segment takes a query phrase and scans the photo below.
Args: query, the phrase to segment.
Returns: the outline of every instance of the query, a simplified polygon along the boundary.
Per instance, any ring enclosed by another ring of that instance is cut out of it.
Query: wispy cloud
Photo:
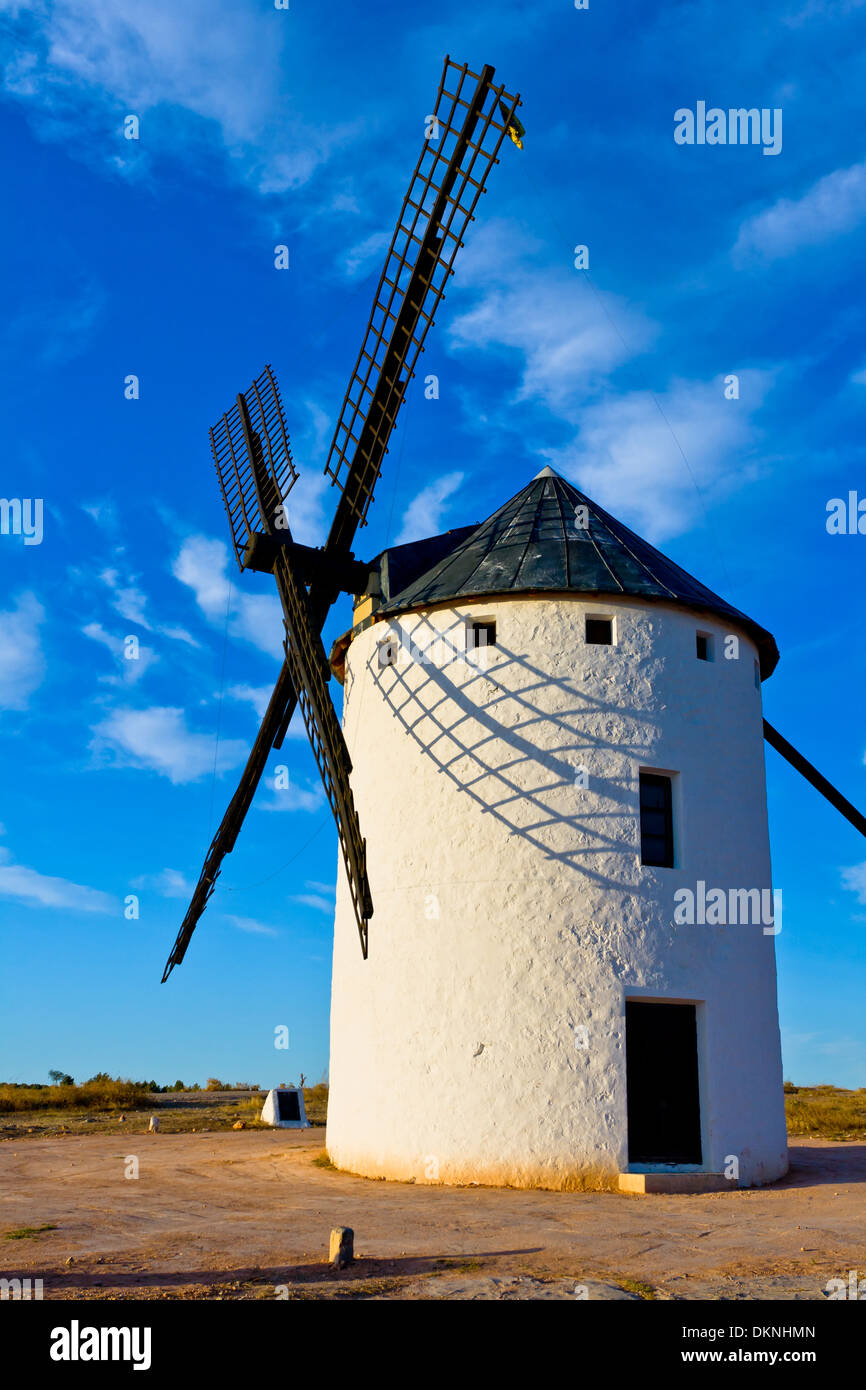
[[[160,896],[173,899],[186,899],[190,897],[194,887],[193,883],[180,872],[167,867],[158,873],[142,875],[132,880],[132,888],[156,891]]]
[[[377,232],[373,233],[349,249],[344,257],[344,268],[349,278],[356,278],[377,267],[384,261],[384,255],[390,243],[391,236],[389,232]]]
[[[291,778],[288,786],[277,789],[273,784],[273,778],[269,777],[272,790],[272,799],[268,801],[258,801],[254,803],[261,809],[267,811],[300,811],[311,812],[319,810],[324,802],[324,794],[320,783],[310,781],[306,779],[300,783]]]
[[[82,511],[89,515],[96,525],[109,532],[117,531],[118,521],[116,507],[112,499],[106,498],[80,504]]]
[[[36,870],[13,862],[8,850],[0,847],[0,896],[12,899],[28,906],[60,908],[68,910],[95,913],[119,912],[119,907],[115,899],[103,892],[62,878],[43,874]]]
[[[127,656],[127,652],[136,651],[135,647],[129,645],[126,637],[117,636],[107,631],[99,622],[92,622],[82,627],[82,633],[90,639],[103,645],[114,658],[118,673],[114,675],[105,675],[98,678],[104,683],[117,685],[121,684],[130,685],[137,683],[151,665],[159,659],[152,648],[137,644],[137,656]]]
[[[195,535],[184,541],[172,567],[173,575],[192,591],[200,611],[213,626],[223,627],[228,613],[229,631],[234,638],[245,640],[264,652],[278,658],[282,658],[283,626],[282,612],[276,595],[244,593],[233,589],[228,578],[229,552],[224,542]]]
[[[578,403],[598,389],[615,368],[647,347],[656,333],[655,326],[639,311],[606,292],[594,294],[579,272],[532,262],[533,239],[515,238],[515,227],[495,221],[481,229],[465,253],[461,269],[461,296],[468,291],[476,301],[453,320],[447,335],[453,349],[495,351],[521,370],[516,400],[536,400],[568,419],[573,419]]]
[[[148,168],[154,152],[196,159],[201,149],[215,146],[226,152],[238,176],[264,194],[300,187],[339,149],[363,132],[363,121],[339,125],[306,119],[292,94],[303,78],[303,62],[291,16],[230,0],[218,5],[209,0],[154,0],[132,7],[123,0],[66,0],[62,5],[36,0],[32,5],[10,5],[17,41],[2,73],[3,89],[33,112],[37,131],[45,138],[73,140],[76,132],[94,133],[83,148],[123,175],[136,175]],[[141,140],[125,140],[121,123],[128,112],[141,118]]]
[[[184,627],[161,624],[151,617],[148,611],[149,603],[148,597],[135,578],[121,575],[116,568],[106,568],[100,572],[99,579],[111,592],[110,602],[113,609],[128,622],[149,632],[155,633],[197,648],[201,645]]]
[[[866,904],[866,860],[862,863],[842,870],[841,877],[844,887],[850,891],[856,893],[858,902]]]
[[[151,770],[168,778],[175,786],[193,782],[214,770],[216,753],[216,772],[222,773],[238,765],[248,754],[246,742],[236,739],[223,739],[216,750],[214,735],[195,732],[187,728],[185,713],[180,708],[153,707],[145,709],[116,709],[92,729],[92,750],[99,756],[111,755],[115,766]]]
[[[325,898],[320,895],[307,893],[308,894],[297,894],[291,895],[291,900],[318,910],[329,916],[333,915],[335,906],[333,900]]]
[[[95,282],[90,281],[78,288],[64,293],[44,294],[35,293],[28,296],[28,307],[8,323],[6,337],[18,355],[24,354],[48,366],[60,366],[72,360],[88,349],[92,332],[100,317],[105,304],[105,293]]]
[[[866,161],[847,168],[837,170],[821,178],[798,199],[781,198],[770,207],[751,217],[742,224],[732,254],[739,263],[755,258],[768,261],[792,255],[803,249],[829,241],[856,228],[866,220]]]
[[[444,475],[418,493],[405,512],[401,529],[394,543],[399,545],[439,533],[443,529],[442,516],[446,503],[462,484],[465,474],[461,471],[455,471]]]
[[[280,934],[277,929],[251,918],[227,914],[223,914],[223,920],[242,932],[276,937]]]
[[[0,709],[23,710],[27,708],[30,697],[41,684],[47,668],[42,649],[40,629],[45,619],[45,610],[32,592],[25,592],[19,596],[13,607],[0,613]]]
[[[581,490],[656,542],[689,529],[709,501],[719,498],[743,481],[758,465],[749,461],[754,445],[753,414],[759,409],[774,377],[771,372],[745,371],[740,373],[740,400],[726,400],[722,378],[712,382],[674,381],[667,391],[656,395],[643,391],[609,395],[581,411],[579,432],[568,445],[540,450],[551,466],[574,482]]]

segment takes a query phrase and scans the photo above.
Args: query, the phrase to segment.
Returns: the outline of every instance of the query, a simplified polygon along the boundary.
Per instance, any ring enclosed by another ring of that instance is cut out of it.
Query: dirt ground
[[[370,1181],[317,1165],[324,1131],[227,1131],[175,1134],[73,1135],[11,1139],[0,1145],[0,1275],[43,1278],[45,1299],[140,1298],[572,1298],[581,1284],[591,1297],[649,1297],[687,1299],[824,1299],[826,1279],[866,1271],[866,1146],[804,1139],[791,1148],[791,1173],[770,1188],[695,1196],[648,1196],[420,1186]],[[343,1224],[355,1229],[356,1265],[338,1274],[326,1264],[329,1231]],[[131,1155],[139,1161],[139,1177],[125,1177]],[[55,1228],[14,1238],[11,1233],[42,1225]]]

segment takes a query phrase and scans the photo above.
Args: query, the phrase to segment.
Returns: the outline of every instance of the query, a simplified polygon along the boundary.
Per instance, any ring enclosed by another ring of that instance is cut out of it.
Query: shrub
[[[148,1089],[146,1084],[119,1078],[113,1079],[104,1074],[104,1079],[92,1079],[82,1085],[59,1084],[50,1088],[38,1087],[24,1088],[0,1084],[0,1111],[30,1111],[40,1109],[96,1108],[101,1109],[135,1109],[148,1105]]]

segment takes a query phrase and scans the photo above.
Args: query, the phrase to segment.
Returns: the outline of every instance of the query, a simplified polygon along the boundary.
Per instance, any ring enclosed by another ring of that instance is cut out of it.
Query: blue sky
[[[79,0],[23,6],[2,0],[2,260],[3,496],[45,499],[42,544],[0,535],[0,912],[4,950],[2,1076],[45,1080],[48,1069],[268,1083],[320,1077],[326,1069],[331,918],[338,850],[310,752],[295,731],[270,764],[289,763],[293,790],[280,798],[264,784],[184,964],[165,987],[158,980],[207,844],[229,798],[278,668],[281,628],[270,580],[234,569],[206,431],[268,361],[278,373],[300,479],[290,498],[295,536],[322,543],[336,498],[321,473],[390,232],[419,150],[444,56],[497,66],[497,78],[524,97],[525,151],[504,147],[421,363],[441,380],[438,401],[412,387],[357,554],[486,517],[547,462],[776,635],[783,659],[764,691],[766,716],[856,803],[866,807],[863,610],[866,536],[827,534],[827,501],[866,489],[862,419],[866,392],[863,275],[866,178],[862,136],[866,14],[864,3],[689,4],[441,3],[436,8],[295,1],[283,12],[259,0]],[[784,928],[777,942],[785,1073],[798,1081],[866,1085],[866,845],[772,750],[767,750],[774,877],[784,896]],[[782,109],[783,147],[675,144],[674,111],[707,106]],[[350,624],[346,597],[326,628],[327,641]],[[274,269],[274,245],[289,245],[290,270]],[[276,1026],[289,1027],[290,1052],[273,1051]],[[589,246],[589,272],[573,268],[575,245]],[[126,115],[140,117],[140,139],[123,139]],[[126,895],[140,897],[139,920],[123,917]],[[123,398],[127,375],[140,377],[140,399]],[[725,399],[724,377],[739,376],[739,399]],[[137,662],[122,655],[129,635],[140,642]]]

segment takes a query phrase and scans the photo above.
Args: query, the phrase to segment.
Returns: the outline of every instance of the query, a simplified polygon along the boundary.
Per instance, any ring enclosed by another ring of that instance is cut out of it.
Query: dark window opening
[[[626,1000],[626,1066],[629,1163],[702,1164],[696,1009],[695,1005]]]
[[[707,661],[712,661],[710,638],[707,634],[698,632],[696,635],[696,652],[698,660]]]
[[[496,622],[491,620],[473,622],[469,625],[468,634],[468,648],[473,649],[496,645]]]
[[[298,1094],[296,1090],[278,1090],[276,1094],[278,1115],[279,1120],[284,1122],[301,1120]]]
[[[640,804],[641,864],[649,866],[673,868],[674,863],[672,800],[672,778],[660,774],[640,773]]]
[[[761,682],[760,669],[758,661],[754,661],[754,682],[756,690],[760,690],[761,686]]]
[[[612,619],[587,617],[585,631],[587,644],[594,645],[609,645],[613,644],[612,627]]]

